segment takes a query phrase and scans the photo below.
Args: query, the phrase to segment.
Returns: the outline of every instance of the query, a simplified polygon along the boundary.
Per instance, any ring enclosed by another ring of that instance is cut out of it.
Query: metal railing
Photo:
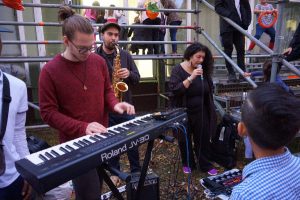
[[[251,40],[253,41],[260,47],[268,53],[273,56],[274,56],[274,52],[270,49],[267,46],[250,34],[245,30],[241,28],[241,27],[231,20],[225,17],[221,16],[223,19],[235,28],[240,32],[246,36]],[[295,66],[291,64],[287,61],[284,58],[282,61],[283,65],[284,65],[290,69],[293,72],[299,76],[300,76],[300,72]],[[215,12],[215,10],[214,6],[213,6],[205,0],[201,0],[202,3]],[[276,41],[275,44],[276,46]],[[276,54],[275,56],[277,56]]]
[[[74,9],[89,9],[93,8],[97,9],[114,10],[118,10],[135,11],[143,11],[147,10],[145,8],[129,7],[112,7],[94,6],[89,6],[79,5],[69,4],[66,6],[68,6]],[[25,7],[30,7],[49,8],[61,8],[59,7],[66,5],[64,4],[43,4],[27,3],[23,3],[21,4]],[[173,12],[188,13],[192,13],[196,14],[200,11],[195,10],[183,9],[159,9],[160,12]],[[4,6],[4,2],[0,2],[0,6]]]

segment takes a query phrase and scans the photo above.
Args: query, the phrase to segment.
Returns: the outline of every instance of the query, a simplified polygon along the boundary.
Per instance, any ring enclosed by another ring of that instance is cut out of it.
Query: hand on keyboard
[[[125,111],[128,115],[132,115],[135,114],[135,109],[133,105],[132,107],[132,105],[125,102],[121,102],[121,103],[116,104],[114,108],[114,111],[120,114],[123,114]]]
[[[86,134],[88,135],[92,135],[96,133],[106,133],[107,131],[107,130],[104,126],[97,122],[91,122],[93,123],[89,123],[86,129]]]

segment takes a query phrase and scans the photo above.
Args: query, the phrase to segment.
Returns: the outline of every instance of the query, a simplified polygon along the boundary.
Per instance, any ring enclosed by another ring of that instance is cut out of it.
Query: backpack
[[[227,169],[232,169],[236,164],[236,158],[237,158],[236,154],[237,150],[236,141],[239,137],[237,131],[237,124],[235,120],[229,115],[225,114],[222,119],[222,120],[218,125],[216,129],[216,133],[211,142],[212,156],[212,160],[219,164]]]
[[[25,138],[27,139],[27,143],[29,151],[31,154],[45,149],[50,147],[50,145],[45,141],[39,138],[32,135]]]

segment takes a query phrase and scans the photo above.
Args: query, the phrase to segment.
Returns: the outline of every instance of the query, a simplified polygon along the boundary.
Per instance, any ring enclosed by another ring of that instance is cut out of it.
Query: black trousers
[[[177,138],[179,143],[180,153],[181,151],[182,164],[187,166],[188,161],[186,144],[187,145],[188,143],[189,165],[192,169],[196,167],[195,162],[195,158],[199,165],[200,169],[204,172],[206,172],[212,168],[213,166],[208,159],[211,151],[210,139],[210,135],[208,127],[208,123],[206,120],[202,120],[202,112],[198,112],[193,114],[188,114],[188,120],[187,135],[182,132],[178,132]],[[193,140],[194,145],[191,144]],[[187,141],[185,140],[187,136]]]
[[[101,197],[101,191],[103,180],[101,176],[100,179],[98,173],[96,169],[93,169],[86,173],[81,175],[78,177],[72,180],[75,192],[76,198],[76,200],[99,200]]]
[[[3,200],[22,200],[23,198],[22,194],[22,190],[24,182],[24,180],[20,175],[15,181],[8,186],[4,188],[0,188],[0,199]]]
[[[224,48],[224,52],[231,58],[232,58],[233,46],[234,44],[237,54],[237,63],[240,68],[244,71],[245,71],[245,64],[244,60],[245,52],[244,48],[245,44],[245,39],[243,34],[236,30],[237,31],[226,32],[221,34],[221,41],[222,45]],[[226,61],[226,67],[228,71],[229,74],[234,75],[235,75],[235,73],[233,68],[230,63]]]

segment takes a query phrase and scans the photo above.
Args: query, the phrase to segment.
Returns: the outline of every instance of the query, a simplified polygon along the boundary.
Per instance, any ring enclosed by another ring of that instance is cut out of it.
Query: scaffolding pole
[[[231,20],[225,17],[221,16],[222,18],[239,31],[246,36],[251,40],[253,41],[260,47],[268,53],[272,55],[273,55],[273,51],[267,47],[267,46],[243,29],[241,27]],[[284,58],[282,61],[283,65],[284,65],[290,69],[293,72],[299,76],[300,76],[300,72],[295,66],[291,64],[287,61]],[[213,6],[205,0],[201,0],[202,3],[215,12],[214,6]]]
[[[4,57],[0,57],[0,63],[12,63],[31,62],[45,62],[49,61],[53,59],[53,57],[15,57],[8,56]],[[183,55],[182,54],[174,55],[161,55],[153,54],[151,55],[132,55],[132,58],[135,60],[149,60],[154,59],[152,60],[169,59],[183,59]],[[256,57],[265,58],[270,57],[270,55],[247,55],[244,57],[248,58],[252,58]],[[212,57],[215,59],[222,59],[225,57],[221,55],[216,55]],[[236,58],[238,56],[234,55],[233,54],[232,58]]]
[[[146,11],[146,9],[145,8],[129,7],[112,7],[94,6],[90,6],[76,5],[70,4],[66,6],[68,6],[74,9],[97,9],[114,10],[118,10],[137,11]],[[27,3],[22,3],[23,7],[32,7],[51,8],[59,8],[62,6],[64,6],[64,4],[45,4]],[[159,9],[160,12],[171,12],[190,13],[197,13],[197,11],[196,10],[182,9]],[[3,2],[0,2],[0,6],[5,6]]]
[[[28,102],[28,106],[29,106],[37,110],[40,110],[39,106],[38,106],[31,102]]]
[[[62,24],[58,22],[42,22],[44,21],[38,22],[25,22],[7,21],[0,21],[0,25],[11,25],[34,26],[55,26],[59,27],[63,25]],[[186,29],[194,29],[198,28],[196,26],[192,26],[170,25],[154,25],[156,26],[150,25],[127,25],[123,24],[118,26],[128,28],[142,28],[157,29],[164,28],[171,29],[169,28]],[[94,27],[101,27],[105,24],[101,23],[101,24],[94,23],[96,24],[90,24]]]
[[[128,41],[123,40],[119,41],[118,40],[118,44],[191,44],[195,41]],[[2,44],[8,45],[21,44],[63,44],[63,41],[59,40],[55,40],[33,41],[24,41],[12,40],[8,40],[6,41],[2,41]],[[96,44],[101,44],[104,42],[100,40],[101,41],[95,41]]]
[[[209,37],[207,33],[205,31],[201,30],[201,34],[210,42],[223,57],[238,71],[242,76],[244,75],[244,71],[228,56],[225,52],[221,50],[213,40],[213,39]],[[255,89],[257,86],[257,84],[249,77],[244,77],[247,82],[249,82]]]
[[[278,8],[277,6],[278,12],[278,19],[276,25],[276,33],[275,37],[274,50],[272,56],[272,64],[271,73],[270,82],[275,82],[278,68],[279,63],[282,59],[280,48],[281,48],[281,41],[283,38],[281,30],[282,29],[283,19],[283,13],[286,1],[278,1]]]

